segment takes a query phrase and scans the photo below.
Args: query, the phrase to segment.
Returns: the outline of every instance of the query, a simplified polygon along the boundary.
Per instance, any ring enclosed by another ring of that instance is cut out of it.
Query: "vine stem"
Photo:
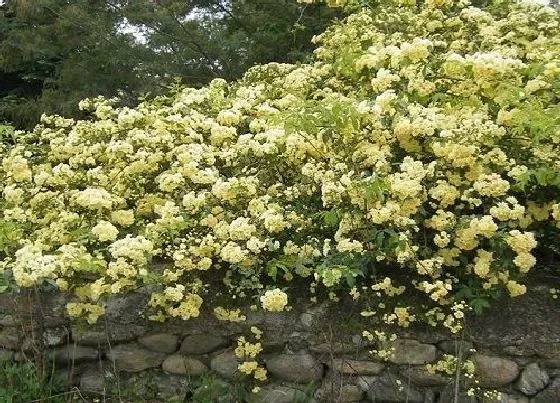
[[[455,377],[454,394],[454,403],[459,403],[460,382],[461,372],[461,367],[463,351],[464,341],[464,330],[465,322],[463,319],[463,329],[461,332],[461,337],[458,348],[457,365]]]

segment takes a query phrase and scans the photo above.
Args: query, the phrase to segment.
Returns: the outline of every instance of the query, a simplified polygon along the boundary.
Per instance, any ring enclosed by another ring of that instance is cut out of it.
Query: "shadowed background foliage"
[[[325,29],[333,19],[340,16],[340,12],[321,5],[302,5],[290,0],[244,0],[240,1],[214,0],[74,0],[7,0],[0,3],[0,122],[7,121],[19,128],[31,128],[42,113],[78,116],[77,103],[83,98],[99,95],[118,96],[126,103],[133,104],[140,95],[160,93],[173,79],[190,86],[202,86],[216,76],[231,80],[240,77],[248,67],[260,63],[305,61],[314,48],[311,38]]]

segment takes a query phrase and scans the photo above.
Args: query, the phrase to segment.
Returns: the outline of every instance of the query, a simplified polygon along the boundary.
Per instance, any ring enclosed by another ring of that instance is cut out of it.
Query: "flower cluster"
[[[465,306],[505,290],[513,297],[525,293],[524,276],[537,265],[538,248],[560,240],[560,129],[558,125],[560,90],[560,16],[554,9],[525,2],[501,1],[499,7],[475,8],[466,1],[382,1],[365,8],[350,0],[327,0],[330,5],[346,7],[352,13],[314,39],[318,46],[310,64],[270,64],[251,68],[240,81],[228,83],[218,78],[202,89],[184,89],[132,107],[117,107],[114,99],[94,98],[79,103],[90,119],[78,121],[45,115],[33,131],[19,135],[15,144],[2,145],[0,167],[2,266],[20,288],[48,284],[74,294],[77,305],[69,306],[71,313],[95,321],[108,297],[149,285],[151,319],[196,318],[214,295],[229,296],[232,307],[222,301],[211,307],[220,320],[240,321],[244,317],[235,304],[242,299],[275,313],[288,309],[296,283],[310,288],[313,302],[322,294],[334,301],[347,294],[378,307],[375,312],[384,322],[405,327],[420,320],[458,331]],[[409,306],[400,298],[409,293],[420,295],[419,306]]]
[[[238,370],[245,375],[253,375],[254,379],[258,381],[265,381],[267,378],[267,373],[266,369],[259,365],[259,364],[256,360],[257,355],[262,351],[261,343],[257,340],[261,340],[262,332],[256,327],[254,326],[250,328],[253,338],[258,341],[254,343],[248,342],[244,336],[239,337],[237,341],[237,348],[233,351],[237,357],[245,361],[238,365]]]
[[[287,294],[277,288],[272,290],[266,291],[266,293],[260,298],[263,308],[268,311],[274,311],[279,312],[284,310],[287,305],[288,301]]]

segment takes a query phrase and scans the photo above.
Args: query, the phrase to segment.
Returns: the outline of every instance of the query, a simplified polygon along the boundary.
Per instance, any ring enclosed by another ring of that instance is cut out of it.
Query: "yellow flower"
[[[92,233],[97,237],[99,241],[103,242],[108,241],[113,241],[117,238],[119,230],[109,222],[105,221],[99,221],[97,225],[92,228]]]
[[[277,288],[266,291],[264,295],[260,297],[261,302],[264,309],[270,311],[274,311],[278,312],[283,311],[286,306],[287,306],[288,300],[287,294]]]

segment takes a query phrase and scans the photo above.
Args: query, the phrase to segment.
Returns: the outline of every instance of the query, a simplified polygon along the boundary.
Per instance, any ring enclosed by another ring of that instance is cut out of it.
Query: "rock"
[[[558,310],[558,301],[551,298],[547,295],[550,285],[542,284],[531,284],[530,290],[526,294],[515,299],[515,301],[505,299],[493,302],[484,315],[469,315],[469,332],[472,336],[473,341],[477,344],[502,346],[507,345],[518,345],[530,343],[536,344],[557,341],[560,333],[560,310]]]
[[[132,292],[125,294],[110,296],[107,300],[105,306],[105,317],[108,321],[123,324],[129,324],[136,323],[139,315],[144,309],[149,299],[149,292],[142,288]]]
[[[185,376],[166,373],[155,369],[151,369],[139,373],[131,374],[125,377],[121,377],[120,383],[121,389],[126,390],[124,402],[183,402],[185,398],[185,394],[188,389],[192,390],[192,385],[189,389],[189,379]]]
[[[364,393],[358,386],[349,384],[340,386],[339,382],[333,386],[332,384],[323,382],[321,388],[317,389],[314,395],[315,399],[319,402],[326,403],[334,402],[341,403],[359,402],[362,400]]]
[[[113,347],[107,354],[107,358],[115,363],[116,366],[119,371],[130,372],[138,372],[146,369],[160,366],[166,356],[162,353],[154,352],[146,349],[135,343],[130,344],[124,344]]]
[[[468,355],[470,350],[474,348],[473,343],[468,341],[452,340],[445,340],[437,344],[438,348],[445,353],[456,355],[458,355],[459,350],[461,349],[463,356]]]
[[[68,343],[69,335],[68,329],[65,327],[57,327],[53,328],[48,328],[44,330],[42,340],[43,338],[43,346],[48,348],[63,345]],[[39,338],[37,338],[35,334],[29,333],[23,340],[21,347],[22,351],[27,351],[34,350],[40,348],[39,344]]]
[[[10,350],[0,349],[0,363],[8,361],[12,361],[14,358],[15,353],[14,352]]]
[[[54,384],[59,385],[65,390],[69,390],[73,386],[79,386],[80,376],[87,371],[90,370],[98,365],[94,364],[93,366],[91,362],[83,361],[85,362],[76,362],[72,365],[66,366],[57,366],[53,374],[53,378]]]
[[[151,380],[157,384],[158,396],[164,402],[172,401],[176,402],[180,402],[184,401],[185,391],[188,390],[189,385],[189,381],[187,377],[180,375],[172,375],[167,373],[155,372],[151,376]]]
[[[424,403],[436,403],[436,391],[435,391],[432,389],[427,389],[426,391],[425,389],[424,399]]]
[[[500,403],[529,403],[529,398],[525,396],[507,394],[502,392],[501,396]]]
[[[293,382],[302,383],[306,383],[319,380],[322,377],[323,371],[322,365],[310,354],[305,353],[303,354],[283,354],[274,356],[266,360],[266,366],[269,372],[274,376],[280,379]]]
[[[211,361],[210,366],[212,370],[222,377],[226,379],[233,379],[239,374],[238,370],[238,366],[241,361],[237,358],[234,352],[230,350],[221,353],[215,356]]]
[[[482,387],[494,388],[503,386],[515,380],[519,374],[519,367],[514,361],[502,358],[480,354],[476,354],[472,357],[475,367],[475,379],[479,380],[479,385]]]
[[[172,334],[166,333],[160,333],[140,337],[138,340],[139,343],[148,349],[153,351],[165,353],[173,353],[177,351],[178,341],[178,337]]]
[[[403,370],[403,377],[408,380],[409,379],[414,384],[418,386],[425,387],[431,387],[442,386],[453,381],[452,377],[447,377],[439,373],[431,373],[427,370],[425,366],[416,366],[412,367],[409,367]]]
[[[306,401],[307,396],[305,392],[297,389],[284,386],[271,386],[262,387],[259,392],[250,394],[247,398],[247,403],[288,403]]]
[[[228,340],[223,337],[209,334],[193,334],[185,337],[181,345],[180,352],[183,354],[204,354],[212,352],[217,350],[228,345]]]
[[[302,313],[300,316],[300,323],[306,328],[310,328],[313,326],[314,322],[314,315],[310,313]]]
[[[354,385],[343,385],[340,391],[340,401],[346,403],[357,402],[361,401],[363,396],[363,392],[358,386]]]
[[[311,345],[308,349],[312,352],[320,354],[350,354],[359,350],[359,347],[354,344],[350,343],[335,342],[333,343],[323,343],[315,345]]]
[[[278,331],[278,330],[293,329],[296,325],[298,321],[298,317],[296,313],[287,311],[279,312],[267,312],[260,310],[262,311],[249,311],[245,313],[246,317],[246,321],[242,322],[247,326],[258,326],[261,330]]]
[[[68,342],[69,334],[69,330],[65,327],[57,327],[45,329],[43,335],[43,339],[45,346],[50,347],[56,346],[64,344]]]
[[[7,327],[14,327],[18,325],[18,323],[16,319],[15,319],[13,315],[0,315],[0,326]]]
[[[536,350],[531,346],[529,345],[509,345],[501,348],[500,351],[502,353],[513,356],[522,357],[529,356],[533,356],[537,354]]]
[[[278,353],[283,352],[286,346],[286,342],[290,336],[288,332],[277,331],[271,332],[267,330],[265,334],[260,341],[264,353]]]
[[[146,331],[145,327],[139,325],[110,323],[106,326],[103,324],[89,325],[86,327],[81,327],[73,326],[72,331],[73,339],[80,344],[91,346],[107,346],[111,344],[121,343],[135,340],[139,336],[143,335]]]
[[[360,389],[366,393],[369,400],[375,402],[395,402],[424,403],[424,395],[417,389],[407,384],[406,380],[399,379],[393,374],[388,372],[378,377],[359,377],[357,381]]]
[[[363,361],[344,359],[334,359],[332,363],[332,368],[334,371],[349,375],[378,375],[385,367],[385,365],[381,363],[373,361]]]
[[[389,361],[396,364],[406,364],[415,365],[428,363],[434,361],[436,358],[436,347],[431,344],[424,344],[412,339],[397,339],[395,342],[387,343],[382,347],[385,349],[394,349],[389,356]]]
[[[534,347],[537,354],[544,359],[545,366],[552,368],[560,368],[560,342],[545,342],[543,343],[535,343]],[[553,319],[550,320],[553,321]]]
[[[455,400],[455,383],[453,382],[444,387],[441,392],[438,402],[445,403],[449,402],[460,403],[477,403],[478,401],[475,396],[468,396],[463,388],[460,389],[459,394]]]
[[[530,401],[532,403],[555,403],[560,402],[560,378],[555,378],[546,389],[543,390],[533,397]]]
[[[98,350],[93,348],[84,346],[76,345],[69,345],[57,348],[51,351],[51,358],[57,363],[66,363],[93,360],[99,359],[99,355]]]
[[[287,352],[294,354],[301,352],[307,349],[309,344],[304,335],[298,332],[294,332],[288,336],[285,345]]]
[[[525,395],[532,396],[540,391],[545,388],[548,383],[549,379],[547,372],[539,367],[538,363],[531,363],[525,367],[515,385],[515,388],[525,394]]]
[[[91,368],[82,373],[80,378],[79,385],[81,391],[99,393],[103,391],[108,389],[109,377],[113,376],[110,374],[101,372],[98,368]]]
[[[305,312],[299,315],[299,320],[300,324],[305,328],[310,329],[316,325],[327,313],[331,304],[327,301],[320,304],[312,307]]]
[[[21,339],[19,336],[17,329],[13,328],[6,328],[0,331],[0,348],[12,350],[18,350],[21,346]]]
[[[173,354],[165,359],[162,364],[162,369],[167,372],[175,374],[187,374],[193,376],[199,376],[207,372],[208,368],[205,364],[198,360],[193,358],[186,357],[182,355],[178,354]]]

